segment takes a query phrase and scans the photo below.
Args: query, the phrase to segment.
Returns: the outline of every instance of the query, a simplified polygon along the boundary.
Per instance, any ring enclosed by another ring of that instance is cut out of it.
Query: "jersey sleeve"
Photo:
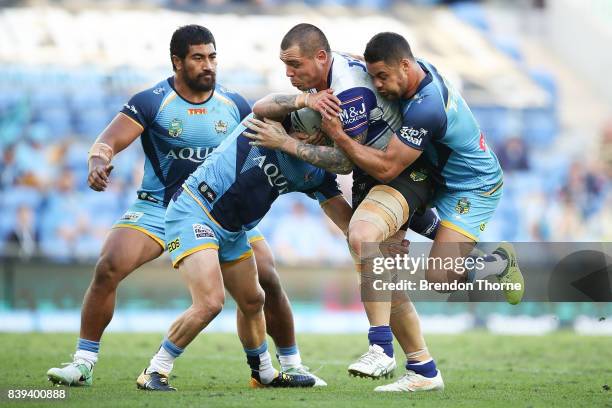
[[[120,112],[126,115],[138,123],[144,128],[147,128],[154,120],[161,102],[161,98],[150,90],[148,90],[136,94],[124,105]]]
[[[354,137],[362,133],[368,129],[368,122],[370,111],[376,107],[376,97],[373,91],[366,87],[355,87],[343,91],[336,95],[341,102],[341,107],[342,111],[340,117],[344,131],[349,137]]]
[[[322,183],[308,195],[312,198],[318,200],[320,204],[332,198],[343,194],[338,184],[336,174],[331,173],[326,171],[323,178]]]
[[[396,132],[396,136],[405,144],[417,150],[423,151],[432,139],[440,137],[446,128],[447,120],[446,114],[439,101],[432,96],[424,96],[422,99],[414,100],[404,108],[401,128]]]

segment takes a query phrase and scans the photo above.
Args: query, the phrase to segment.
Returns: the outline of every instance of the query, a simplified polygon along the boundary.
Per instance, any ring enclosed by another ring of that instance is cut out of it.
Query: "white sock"
[[[259,365],[259,375],[261,383],[266,384],[270,383],[274,379],[277,374],[277,372],[272,365],[271,357],[269,352],[265,351],[259,355],[260,362]]]
[[[150,361],[150,364],[146,371],[147,373],[154,372],[169,374],[173,368],[173,364],[176,358],[169,353],[164,347],[160,347],[160,348]]]
[[[302,363],[301,357],[299,351],[295,354],[285,355],[279,355],[279,360],[281,367],[281,371],[285,371],[291,368],[299,367],[303,364]]]
[[[82,350],[77,350],[74,355],[74,360],[83,360],[90,365],[92,369],[94,365],[95,365],[98,359],[98,354],[99,353],[90,351]]]

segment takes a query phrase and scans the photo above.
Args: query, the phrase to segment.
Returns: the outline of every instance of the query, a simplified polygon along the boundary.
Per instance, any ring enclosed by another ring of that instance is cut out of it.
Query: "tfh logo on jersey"
[[[422,128],[418,129],[418,130],[411,127],[402,127],[399,132],[401,137],[410,143],[416,146],[421,146],[423,139],[423,137],[427,135],[428,131]]]
[[[288,182],[284,175],[280,171],[277,165],[273,163],[266,163],[267,156],[263,155],[252,158],[260,169],[261,168],[263,172],[266,176],[270,185],[270,186],[278,188],[280,195],[288,191]]]
[[[189,108],[191,109],[187,109],[189,115],[200,115],[207,114],[207,108]]]
[[[197,240],[208,238],[216,238],[214,232],[209,226],[201,224],[194,224],[192,225],[195,238]]]
[[[165,157],[175,159],[188,160],[195,163],[200,163],[204,161],[208,155],[209,155],[214,151],[214,147],[195,147],[197,148],[185,147],[187,148],[175,149],[171,149]]]

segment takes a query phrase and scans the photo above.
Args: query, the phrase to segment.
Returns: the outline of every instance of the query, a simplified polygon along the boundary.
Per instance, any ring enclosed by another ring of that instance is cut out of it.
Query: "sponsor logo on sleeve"
[[[423,128],[417,129],[412,128],[414,127],[407,127],[405,126],[399,129],[399,136],[411,144],[417,146],[421,146],[423,141],[423,137],[427,135],[428,131]]]
[[[204,182],[203,182],[198,186],[198,190],[201,195],[210,203],[214,202],[217,196],[215,192]]]
[[[156,88],[152,91],[155,95],[159,95],[165,92],[165,89],[163,87],[160,87]]]
[[[207,225],[199,224],[192,224],[195,239],[197,240],[209,238],[216,238],[214,231],[208,226]]]
[[[138,112],[134,105],[131,105],[126,103],[125,105],[124,103],[124,108],[130,111],[136,115],[138,115]]]
[[[144,215],[143,212],[126,211],[128,212],[124,213],[120,219],[120,221],[135,222],[136,222]]]

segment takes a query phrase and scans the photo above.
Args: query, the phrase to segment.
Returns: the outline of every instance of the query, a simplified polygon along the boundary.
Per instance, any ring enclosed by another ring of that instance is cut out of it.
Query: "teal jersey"
[[[141,187],[137,194],[139,198],[162,204],[166,206],[174,193],[184,181],[204,160],[233,130],[251,110],[248,104],[243,97],[218,85],[207,100],[198,104],[183,99],[174,88],[174,78],[170,77],[154,86],[133,96],[124,106],[121,112],[129,117],[142,127],[141,141],[145,155],[144,174]]]
[[[400,101],[403,118],[401,127],[396,134],[401,141],[410,147],[421,150],[433,168],[433,178],[437,185],[452,191],[474,191],[485,192],[494,188],[502,181],[503,173],[496,156],[487,144],[478,124],[464,99],[438,72],[434,66],[422,60],[417,61],[427,75],[419,86],[414,96],[409,99]]]
[[[296,158],[283,152],[250,145],[251,140],[244,134],[250,131],[241,123],[233,132],[186,181],[184,185],[217,223],[227,231],[246,231],[254,228],[269,210],[273,202],[282,194],[298,191],[308,194],[312,198],[322,202],[342,194],[338,186],[335,175]]]

